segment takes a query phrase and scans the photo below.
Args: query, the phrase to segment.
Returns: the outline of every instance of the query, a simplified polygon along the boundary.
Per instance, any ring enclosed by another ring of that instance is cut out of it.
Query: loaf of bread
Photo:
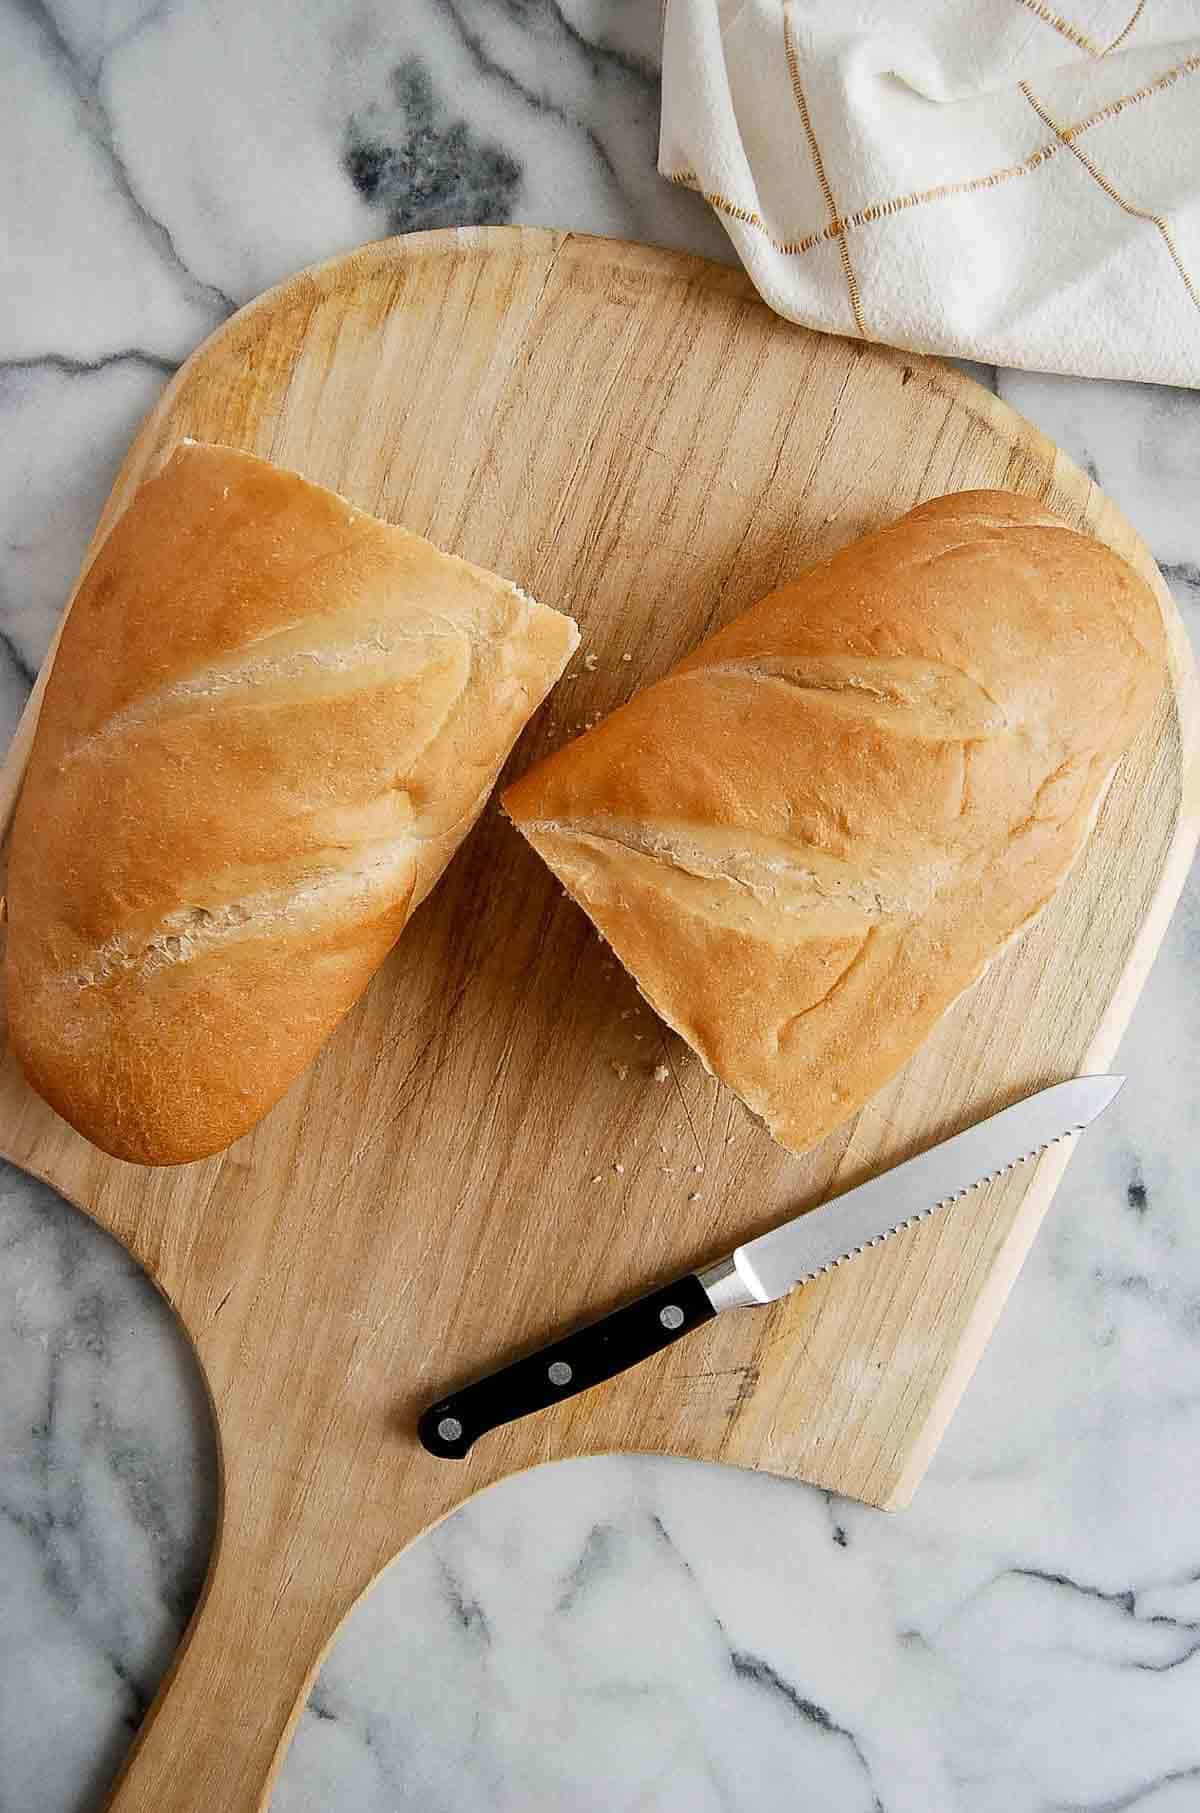
[[[842,551],[750,609],[595,728],[539,765],[505,793],[505,808],[632,973],[647,1000],[790,1149],[806,1150],[897,1072],[957,996],[1052,897],[1083,845],[1109,777],[1165,681],[1165,638],[1155,594],[1117,555],[1020,496],[976,491],[937,499]]]
[[[105,540],[79,588],[51,674],[11,839],[8,891],[7,997],[11,1041],[31,1083],[80,1132],[114,1156],[156,1165],[194,1159],[226,1146],[273,1106],[357,997],[476,819],[519,732],[560,674],[579,638],[574,623],[499,578],[352,507],[345,499],[258,459],[221,447],[184,442],[160,474],[142,485]]]

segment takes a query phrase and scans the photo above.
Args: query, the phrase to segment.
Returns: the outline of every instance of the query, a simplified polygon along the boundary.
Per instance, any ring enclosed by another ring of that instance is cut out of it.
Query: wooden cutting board
[[[779,581],[926,496],[980,484],[1024,490],[1119,549],[1157,586],[1172,638],[1173,688],[1113,783],[1087,853],[1054,905],[950,1015],[928,1047],[854,1122],[804,1160],[785,1155],[655,1020],[582,917],[513,829],[491,809],[322,1058],[260,1127],[219,1159],[164,1172],[145,1172],[97,1154],[26,1090],[9,1056],[0,1072],[0,1148],[113,1230],[155,1277],[189,1329],[213,1392],[223,1459],[223,1524],[204,1604],[116,1795],[121,1813],[245,1813],[258,1806],[319,1657],[346,1609],[399,1548],[489,1481],[544,1460],[610,1450],[652,1450],[769,1469],[889,1507],[909,1498],[979,1355],[1069,1154],[1065,1146],[771,1309],[727,1317],[619,1381],[481,1441],[466,1465],[432,1461],[414,1440],[416,1412],[451,1385],[911,1153],[1041,1085],[1108,1064],[1176,897],[1197,835],[1196,709],[1186,639],[1146,550],[1105,496],[1046,439],[995,399],[943,364],[789,327],[760,304],[744,276],[691,257],[551,232],[502,229],[436,233],[376,244],[294,279],[243,310],[190,359],[138,435],[97,533],[184,434],[267,454],[575,613],[585,634],[581,656],[513,755],[515,771],[614,704]],[[31,718],[8,763],[6,811],[20,778]]]

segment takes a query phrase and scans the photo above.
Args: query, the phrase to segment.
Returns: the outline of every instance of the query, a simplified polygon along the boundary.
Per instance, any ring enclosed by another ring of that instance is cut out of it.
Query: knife
[[[1126,1079],[1120,1075],[1083,1076],[1042,1090],[908,1161],[738,1247],[732,1254],[703,1270],[687,1274],[440,1400],[420,1416],[417,1433],[425,1449],[439,1458],[464,1459],[475,1440],[488,1431],[548,1407],[611,1378],[669,1346],[722,1312],[769,1303],[967,1194],[972,1189],[1035,1157],[1052,1143],[1081,1131],[1110,1104]]]

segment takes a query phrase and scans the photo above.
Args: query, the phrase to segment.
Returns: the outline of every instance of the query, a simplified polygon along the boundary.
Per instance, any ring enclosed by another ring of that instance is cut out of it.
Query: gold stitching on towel
[[[1114,118],[1128,106],[1137,104],[1200,69],[1200,53],[1188,57],[1151,82],[1107,104],[1082,120],[1064,128],[1061,136],[1064,143],[1068,144],[1077,136],[1110,118]]]
[[[837,239],[854,319],[859,335],[866,339],[866,330],[861,309],[858,284],[849,253],[844,224],[840,218],[813,128],[800,77],[799,66],[790,24],[790,7],[785,1],[783,21],[785,52],[793,94],[799,111],[812,159],[829,217],[829,236]]]
[[[1104,191],[1128,214],[1154,225],[1161,235],[1194,306],[1200,311],[1200,297],[1180,256],[1172,236],[1168,220],[1164,217],[1144,210],[1126,200],[1110,181],[1052,118],[1038,101],[1027,83],[1021,82],[1019,88],[1044,124],[1056,133],[1064,145],[1078,160]]]
[[[782,254],[793,255],[802,254],[812,249],[824,240],[835,236],[828,228],[792,241],[783,241],[775,237],[758,214],[732,201],[720,193],[702,189],[696,171],[690,170],[664,173],[667,181],[695,192],[718,212],[757,229],[766,237],[773,249]]]
[[[785,255],[803,255],[817,245],[919,205],[989,188],[1030,173],[1065,149],[1073,150],[1073,140],[1093,127],[1119,115],[1126,108],[1138,104],[1200,70],[1200,52],[1185,59],[1150,82],[1062,129],[1051,126],[1057,137],[1039,148],[1021,163],[1001,168],[976,178],[936,186],[868,205],[851,216],[834,218],[823,228],[791,241],[780,240],[772,234],[761,216],[719,193],[701,189],[698,176],[694,169],[665,173],[667,180],[701,195],[716,211],[760,231],[776,251]]]
[[[1038,148],[1022,163],[1002,168],[979,177],[940,185],[871,205],[846,219],[842,224],[848,229],[854,229],[923,204],[1000,185],[1013,178],[1030,173],[1065,147],[1056,141]]]
[[[719,212],[761,231],[775,251],[784,254],[801,255],[821,244],[838,238],[843,234],[926,203],[993,187],[1032,171],[1067,147],[1056,140],[1039,148],[1022,163],[997,170],[976,178],[941,185],[869,205],[848,217],[836,217],[825,227],[794,241],[782,241],[774,236],[759,215],[731,201],[719,193],[702,189],[695,171],[668,172],[666,179],[699,195]]]
[[[1117,49],[1129,35],[1136,25],[1144,9],[1146,0],[1139,0],[1130,19],[1122,31],[1104,50],[1103,55],[1107,56]]]
[[[768,232],[764,222],[757,213],[731,201],[718,193],[704,190],[700,187],[697,172],[690,170],[669,173],[667,180],[701,195],[708,203],[730,217]]]
[[[1044,23],[1093,57],[1100,58],[1106,53],[1083,33],[1051,11],[1041,0],[1018,0]]]
[[[1200,54],[1194,54],[1142,87],[1116,99],[1058,132],[1055,141],[1036,150],[1022,163],[1002,168],[980,177],[936,186],[871,205],[846,218],[842,224],[850,230],[928,201],[934,201],[991,187],[1032,171],[1064,149],[1070,149],[1074,138],[1174,84],[1177,80],[1200,71]]]

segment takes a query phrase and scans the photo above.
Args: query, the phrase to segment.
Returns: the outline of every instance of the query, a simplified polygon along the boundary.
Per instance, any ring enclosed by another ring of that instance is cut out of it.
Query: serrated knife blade
[[[568,1398],[636,1365],[724,1311],[766,1304],[899,1232],[1086,1127],[1110,1104],[1126,1079],[1117,1075],[1083,1076],[1042,1090],[905,1162],[743,1244],[717,1264],[678,1279],[437,1402],[420,1417],[417,1431],[426,1450],[440,1458],[465,1458],[474,1441],[485,1432]]]
[[[1032,1095],[947,1140],[737,1248],[731,1256],[700,1275],[718,1309],[768,1303],[948,1205],[1002,1173],[1037,1156],[1050,1145],[1082,1130],[1110,1104],[1126,1080],[1121,1076],[1104,1075],[1075,1078]]]

